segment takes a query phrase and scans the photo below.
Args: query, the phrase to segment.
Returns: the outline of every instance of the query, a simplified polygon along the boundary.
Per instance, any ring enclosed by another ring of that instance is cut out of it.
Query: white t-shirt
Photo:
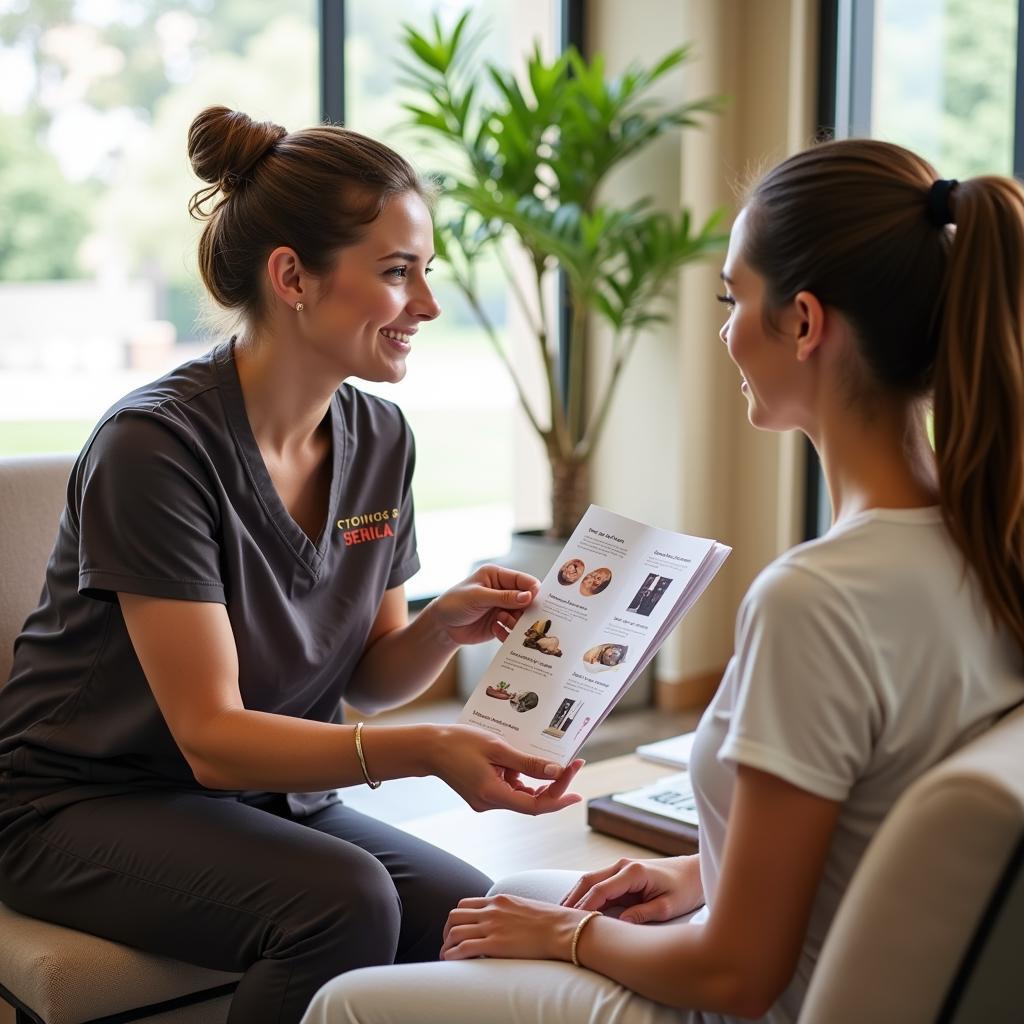
[[[700,864],[708,909],[713,910],[737,763],[764,770],[802,789],[843,805],[814,904],[797,971],[788,989],[764,1019],[773,1023],[795,1021],[828,928],[865,848],[893,803],[915,778],[991,724],[998,715],[1024,699],[1022,654],[1006,632],[995,628],[973,578],[947,532],[937,508],[871,510],[843,521],[822,537],[790,550],[762,572],[747,593],[737,619],[735,652],[716,695],[700,722],[690,760],[702,830]]]

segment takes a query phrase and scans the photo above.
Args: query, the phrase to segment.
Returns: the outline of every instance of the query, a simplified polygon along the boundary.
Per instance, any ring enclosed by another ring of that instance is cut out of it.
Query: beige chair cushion
[[[60,515],[66,499],[66,487],[74,457],[70,455],[42,455],[36,456],[0,458],[0,608],[0,686],[5,683],[10,673],[13,642],[28,615],[38,603],[48,561],[54,542]]]
[[[149,1005],[236,981],[241,975],[192,966],[164,957],[147,954],[119,944],[24,916],[0,904],[0,983],[49,1024],[75,1024],[136,1007]]]
[[[800,1017],[800,1024],[934,1024],[981,921],[1024,836],[1024,709],[1019,709],[918,780],[899,800],[868,849],[830,929]],[[1005,917],[990,943],[986,962],[995,965],[1004,949],[1011,949],[1018,965],[1024,944],[1024,925],[1019,914]],[[984,1016],[986,1024],[1019,1017]],[[1017,973],[1017,1006],[1024,1005]],[[1006,1000],[1006,992],[988,994]]]
[[[72,1024],[212,988],[237,980],[241,975],[199,968],[20,915],[0,904],[0,984],[50,1024]],[[0,458],[0,686],[10,673],[13,640],[37,603],[64,502],[73,455]],[[228,997],[201,1006],[181,1008],[155,1019],[192,1024],[219,1024],[227,1018]]]

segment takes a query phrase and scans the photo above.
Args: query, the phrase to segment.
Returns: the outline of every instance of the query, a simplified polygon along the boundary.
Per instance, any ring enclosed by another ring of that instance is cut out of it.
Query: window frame
[[[318,0],[318,10],[320,54],[319,82],[320,86],[321,121],[325,123],[344,124],[346,119],[345,58],[347,0]],[[586,57],[586,0],[556,0],[555,13],[556,52],[560,53],[573,46]],[[562,403],[567,402],[570,366],[569,342],[571,317],[567,279],[564,272],[559,272],[557,283],[559,302],[556,314],[556,340]],[[410,600],[410,607],[419,607],[428,603],[431,596]],[[492,558],[494,551],[478,552],[480,558]]]
[[[318,0],[320,59],[319,74],[320,114],[322,123],[344,124],[346,119],[345,58],[347,0]],[[556,52],[562,53],[572,45],[586,57],[586,0],[556,0],[555,14]],[[569,349],[571,317],[567,276],[560,270],[557,280],[559,302],[555,319],[556,341],[562,402],[567,402],[570,367]],[[429,595],[409,600],[410,609],[416,610],[425,606],[433,597]],[[482,551],[478,553],[480,559],[493,557],[494,551]]]
[[[318,0],[320,57],[319,71],[321,114],[321,122],[340,124],[344,123],[345,107],[345,60],[344,51],[346,31],[346,0]]]
[[[318,0],[320,47],[320,66],[319,70],[321,113],[321,122],[344,124],[346,110],[345,89],[346,0]],[[573,45],[583,56],[587,55],[585,40],[586,31],[585,0],[557,0],[557,52],[561,53]],[[557,343],[559,371],[563,401],[567,401],[570,363],[569,354],[571,310],[569,305],[568,286],[564,272],[559,272],[558,282],[559,302],[557,321]]]
[[[874,32],[876,0],[821,0],[819,7],[819,61],[817,121],[819,135],[840,138],[856,136],[870,137],[873,72],[874,68]],[[820,462],[812,444],[807,440],[804,503],[804,540],[821,536],[830,526],[830,509]],[[1013,176],[1024,181],[1024,0],[1018,0],[1013,125]]]

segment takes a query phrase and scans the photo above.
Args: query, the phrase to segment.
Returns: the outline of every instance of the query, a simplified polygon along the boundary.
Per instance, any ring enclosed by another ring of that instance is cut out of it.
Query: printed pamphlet
[[[538,596],[510,632],[466,704],[459,720],[498,734],[519,749],[565,765],[649,663],[666,638],[710,582],[732,549],[717,542],[655,528],[591,505],[541,585]]]

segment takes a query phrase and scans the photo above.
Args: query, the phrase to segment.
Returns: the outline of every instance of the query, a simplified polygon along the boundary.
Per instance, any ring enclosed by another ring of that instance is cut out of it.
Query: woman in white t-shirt
[[[1024,698],[1021,651],[1024,644],[1024,189],[997,176],[944,182],[924,160],[897,146],[866,139],[825,143],[785,160],[753,188],[734,226],[722,276],[728,317],[720,335],[740,373],[750,421],[759,429],[804,431],[820,454],[835,517],[828,533],[783,555],[756,578],[738,615],[735,654],[698,730],[691,763],[703,834],[699,856],[624,862],[566,881],[550,903],[504,895],[464,900],[449,918],[441,964],[359,970],[327,985],[313,1001],[307,1022],[421,1022],[714,1022],[756,1018],[776,1024],[796,1020],[825,933],[865,847],[899,794],[921,774]],[[928,439],[927,408],[934,409],[934,452]]]

